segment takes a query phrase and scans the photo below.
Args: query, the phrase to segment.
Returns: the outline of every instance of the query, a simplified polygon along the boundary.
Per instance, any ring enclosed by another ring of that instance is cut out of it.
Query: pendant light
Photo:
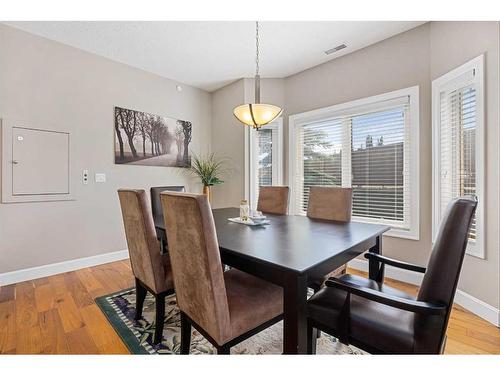
[[[258,130],[264,125],[268,124],[281,115],[283,110],[279,107],[271,104],[260,103],[260,86],[259,63],[259,24],[257,20],[256,25],[256,61],[255,90],[255,102],[241,105],[235,108],[233,112],[236,118],[242,123],[246,125],[251,126],[255,129]]]

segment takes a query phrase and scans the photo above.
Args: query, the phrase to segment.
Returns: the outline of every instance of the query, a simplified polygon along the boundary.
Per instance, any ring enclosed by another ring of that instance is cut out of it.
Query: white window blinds
[[[455,197],[471,194],[476,195],[475,148],[476,110],[476,100],[475,89],[472,85],[447,92],[442,92],[440,96],[440,151],[441,176],[440,191],[440,210],[442,216],[448,203]],[[474,219],[469,239],[474,241],[476,237],[476,224]]]
[[[437,79],[433,83],[433,146],[434,150],[433,165],[433,238],[437,235],[444,213],[449,202],[456,197],[467,195],[475,195],[478,199],[478,206],[472,224],[469,236],[467,253],[481,257],[484,256],[482,233],[483,204],[482,199],[483,161],[483,149],[480,145],[484,144],[482,128],[483,124],[482,114],[483,110],[483,57],[480,56]]]
[[[393,225],[408,228],[409,224],[409,212],[411,208],[409,204],[409,177],[408,158],[404,153],[409,147],[410,138],[406,136],[405,124],[409,117],[408,103],[397,107],[379,112],[360,115],[352,118],[352,155],[353,216],[391,221]]]
[[[310,187],[327,185],[334,186],[342,186],[342,169],[343,127],[341,119],[333,119],[328,121],[305,124],[298,129],[297,145],[300,157],[296,160],[298,173],[295,185],[297,204],[301,214],[307,212],[307,205]]]
[[[305,214],[307,207],[310,186],[340,186],[353,188],[353,219],[362,221],[383,222],[401,229],[410,230],[411,207],[410,202],[410,128],[409,95],[397,98],[355,107],[329,114],[328,118],[312,121],[302,121],[296,128],[295,147],[296,147],[294,192],[295,206],[299,214]]]
[[[272,130],[263,128],[259,130],[257,134],[258,144],[258,153],[257,160],[258,164],[257,171],[257,176],[258,186],[268,186],[272,185],[273,170],[272,145]]]

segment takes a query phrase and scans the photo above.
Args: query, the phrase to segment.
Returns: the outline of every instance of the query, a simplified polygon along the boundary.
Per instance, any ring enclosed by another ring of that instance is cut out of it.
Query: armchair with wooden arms
[[[448,206],[440,227],[427,268],[396,260],[374,253],[364,254],[370,263],[370,279],[347,274],[337,278],[330,278],[322,289],[308,300],[308,353],[315,353],[317,330],[321,330],[339,338],[342,343],[354,345],[371,353],[418,354],[438,354],[443,352],[446,340],[446,330],[467,244],[469,231],[477,205],[477,199],[473,197],[462,197],[453,200]],[[383,277],[385,264],[407,270],[424,273],[423,281],[416,298],[384,284]]]

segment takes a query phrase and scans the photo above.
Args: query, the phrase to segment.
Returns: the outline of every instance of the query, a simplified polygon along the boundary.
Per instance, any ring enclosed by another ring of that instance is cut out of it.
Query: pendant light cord
[[[259,23],[260,22],[256,21],[256,61],[255,59],[256,65],[256,75],[259,75]]]
[[[255,31],[256,33],[255,38],[256,54],[255,58],[256,68],[256,73],[254,81],[255,83],[255,98],[253,103],[244,104],[236,107],[233,111],[234,114],[239,121],[246,125],[252,126],[255,130],[259,130],[262,126],[271,122],[282,113],[282,109],[277,106],[269,104],[261,104],[260,99],[260,94],[259,55],[259,22],[255,20]]]

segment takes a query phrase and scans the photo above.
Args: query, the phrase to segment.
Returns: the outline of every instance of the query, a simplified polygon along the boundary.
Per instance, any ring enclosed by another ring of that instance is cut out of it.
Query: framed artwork
[[[191,164],[190,145],[192,138],[192,122],[180,120],[125,108],[115,107],[114,111],[115,139],[115,164],[175,167],[181,167],[188,168]]]

